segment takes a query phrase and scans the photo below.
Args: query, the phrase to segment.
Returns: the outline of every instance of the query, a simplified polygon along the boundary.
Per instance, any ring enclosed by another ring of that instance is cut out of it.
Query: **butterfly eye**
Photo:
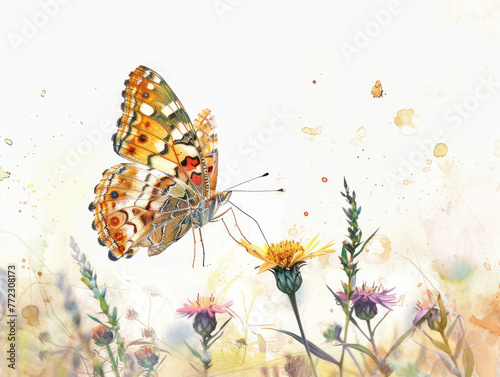
[[[139,137],[139,141],[141,142],[145,142],[147,139],[145,135],[140,135]]]
[[[113,199],[116,199],[118,196],[118,192],[116,191],[112,191],[114,192],[110,192],[112,193],[110,194]]]
[[[148,93],[144,93],[141,95],[145,98],[147,98],[149,96]]]

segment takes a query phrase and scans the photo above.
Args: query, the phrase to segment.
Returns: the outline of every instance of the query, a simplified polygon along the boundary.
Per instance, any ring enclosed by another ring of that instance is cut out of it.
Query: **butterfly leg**
[[[217,216],[218,220],[221,216],[230,211],[232,212],[235,223],[235,225],[237,228],[241,236],[249,243],[250,243],[246,237],[245,237],[240,228],[237,222],[237,220],[234,211],[232,207],[230,207],[230,208],[221,214],[222,215]],[[222,222],[223,222],[226,229],[233,240],[234,240],[238,243],[241,243],[235,239],[232,235],[228,228],[228,227],[223,218],[221,218]]]
[[[246,237],[245,237],[240,228],[237,222],[237,220],[234,211],[232,207],[230,207],[228,211],[230,210],[232,213],[235,223],[235,225],[237,228],[242,237],[244,238],[246,242],[250,243]]]
[[[203,240],[201,229],[202,228],[198,228],[199,230],[200,239],[202,247],[203,254],[203,258],[202,265],[204,268],[205,264],[205,252]]]
[[[193,259],[192,268],[194,268],[196,256],[196,239],[195,234],[194,227],[192,228],[193,236],[194,246],[194,250]]]
[[[227,209],[227,210],[222,213],[218,215],[213,217],[210,221],[211,222],[215,222],[221,220],[223,215],[227,213],[230,210],[232,210],[231,206],[230,208]]]

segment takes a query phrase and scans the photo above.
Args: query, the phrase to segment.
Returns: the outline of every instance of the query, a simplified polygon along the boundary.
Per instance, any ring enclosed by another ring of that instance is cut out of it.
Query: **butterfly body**
[[[220,192],[216,191],[218,160],[216,122],[210,110],[206,109],[201,112],[193,125],[180,101],[162,78],[151,69],[141,66],[130,74],[129,80],[125,82],[126,88],[123,92],[122,116],[118,121],[118,130],[112,137],[114,149],[119,155],[133,162],[115,166],[104,172],[101,181],[95,188],[96,198],[89,208],[94,214],[93,228],[99,233],[99,243],[108,247],[110,259],[116,260],[122,257],[132,257],[140,248],[147,247],[149,256],[159,254],[182,237],[189,229],[202,227],[214,218],[219,207],[229,200],[231,192]]]
[[[224,191],[212,196],[208,201],[202,200],[199,205],[193,213],[192,216],[193,227],[199,228],[205,225],[211,221],[215,216],[220,206],[226,204],[229,200],[231,195],[231,191]]]

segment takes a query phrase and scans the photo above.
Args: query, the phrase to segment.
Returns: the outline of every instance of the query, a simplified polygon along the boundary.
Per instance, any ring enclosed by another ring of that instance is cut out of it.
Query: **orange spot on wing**
[[[198,173],[194,173],[191,175],[191,179],[195,185],[200,186],[202,181],[202,175]]]
[[[188,171],[194,170],[200,163],[200,161],[198,157],[192,158],[188,156],[185,160],[181,163],[185,170]]]

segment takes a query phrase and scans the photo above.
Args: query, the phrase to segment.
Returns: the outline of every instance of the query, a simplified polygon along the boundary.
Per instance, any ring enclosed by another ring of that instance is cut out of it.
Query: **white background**
[[[339,251],[346,227],[340,193],[344,175],[363,208],[360,224],[367,235],[380,226],[379,233],[391,241],[391,257],[383,264],[376,258],[363,261],[359,279],[395,288],[403,296],[394,315],[402,331],[410,325],[415,301],[422,298],[427,287],[422,274],[398,253],[416,262],[435,287],[446,293],[458,312],[483,318],[491,311],[490,301],[498,287],[498,207],[500,139],[498,108],[500,88],[500,4],[496,1],[373,1],[351,2],[311,1],[165,1],[60,2],[52,1],[1,1],[1,79],[0,167],[11,175],[0,183],[1,264],[15,263],[45,275],[66,271],[78,288],[78,268],[70,257],[69,238],[71,234],[93,264],[102,285],[109,286],[111,301],[121,309],[135,305],[138,311],[149,302],[148,287],[154,287],[162,294],[150,317],[161,339],[174,344],[180,336],[171,329],[188,321],[175,316],[174,310],[197,295],[223,292],[243,319],[254,325],[273,323],[296,332],[286,301],[276,294],[271,273],[256,277],[255,266],[259,263],[232,242],[221,222],[203,227],[208,267],[202,267],[199,243],[195,269],[191,267],[194,246],[190,234],[157,257],[148,258],[144,250],[128,261],[111,262],[90,226],[93,217],[86,207],[93,199],[93,190],[105,169],[125,161],[112,150],[111,138],[118,117],[124,80],[137,65],[146,65],[163,76],[182,101],[192,119],[206,106],[217,116],[220,154],[220,190],[268,171],[270,176],[248,185],[248,189],[286,188],[286,193],[234,193],[232,201],[257,219],[270,242],[288,239],[307,241],[318,234],[323,242],[334,241]],[[342,317],[324,284],[337,288],[342,277],[335,254],[326,259],[313,261],[303,268],[304,286],[298,294],[310,339],[321,342],[321,325]],[[414,109],[417,126],[409,136],[393,123],[399,109]],[[256,245],[264,242],[253,222],[237,212],[240,228]],[[261,281],[263,287],[253,313],[245,315],[242,302]],[[375,99],[369,92],[377,79],[383,84],[384,97]],[[434,145],[441,142],[449,146],[446,157],[433,156]],[[20,284],[25,288],[36,279],[24,269]],[[321,127],[321,133],[311,137],[301,129]],[[96,304],[84,290],[82,296],[89,308]],[[481,340],[485,329],[468,324]],[[289,114],[286,122],[275,122],[276,113]],[[274,332],[253,328],[271,339]],[[363,138],[357,134],[361,126],[367,131]],[[25,294],[24,303],[38,299]],[[463,270],[468,279],[458,282]],[[271,302],[276,311],[265,309]]]

